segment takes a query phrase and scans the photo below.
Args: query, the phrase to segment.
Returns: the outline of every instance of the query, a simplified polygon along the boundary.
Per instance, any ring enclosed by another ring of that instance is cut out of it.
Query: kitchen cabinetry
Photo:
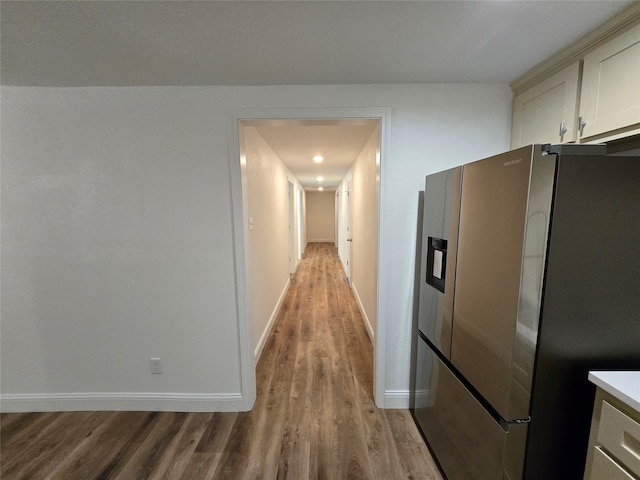
[[[576,124],[580,62],[575,63],[543,81],[514,98],[511,147],[516,148],[533,143],[559,143],[576,141]]]
[[[640,372],[593,372],[588,376],[598,387],[594,406],[586,468],[583,480],[632,480],[640,478],[640,413],[638,409],[640,405]],[[629,395],[625,395],[625,389],[629,391]]]
[[[517,148],[532,143],[595,143],[640,134],[640,2],[597,35],[584,39],[576,44],[570,54],[562,53],[544,62],[530,73],[512,84],[512,88],[515,94],[513,111],[511,148]]]
[[[618,129],[633,127],[640,130],[640,24],[629,30],[585,55],[580,100],[580,117],[582,122],[579,126],[581,142],[587,141],[591,137],[608,133],[615,135]]]

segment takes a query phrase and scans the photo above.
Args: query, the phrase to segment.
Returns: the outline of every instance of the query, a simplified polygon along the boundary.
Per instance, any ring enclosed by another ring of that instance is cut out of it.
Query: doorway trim
[[[249,335],[247,293],[247,265],[246,261],[248,221],[245,169],[246,161],[240,125],[242,121],[261,120],[312,120],[335,119],[371,119],[380,121],[380,172],[378,199],[377,277],[377,321],[373,349],[374,361],[373,384],[373,392],[376,405],[381,408],[385,408],[386,339],[386,298],[381,293],[387,291],[391,270],[382,247],[385,236],[387,213],[384,206],[388,205],[386,184],[391,114],[391,108],[364,108],[281,108],[229,109],[228,116],[229,171],[231,193],[231,206],[238,338],[239,342],[240,383],[243,410],[248,410],[252,408],[256,398],[256,376],[254,359]]]

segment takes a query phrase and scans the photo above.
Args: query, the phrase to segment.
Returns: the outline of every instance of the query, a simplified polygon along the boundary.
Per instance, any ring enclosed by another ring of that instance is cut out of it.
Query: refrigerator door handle
[[[512,425],[520,425],[527,424],[531,422],[531,417],[526,417],[528,418],[520,419],[516,419],[508,421],[504,420],[505,419],[500,419],[500,425],[506,430],[504,431],[509,431],[509,427]]]

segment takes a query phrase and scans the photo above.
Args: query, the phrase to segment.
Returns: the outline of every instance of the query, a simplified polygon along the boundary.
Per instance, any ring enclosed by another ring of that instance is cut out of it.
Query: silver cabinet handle
[[[566,130],[568,130],[564,121],[560,123],[559,132],[560,139],[562,142],[564,134],[568,131]]]
[[[578,121],[578,127],[580,132],[580,136],[583,136],[584,132],[584,128],[587,124],[586,120],[581,116],[579,116]]]

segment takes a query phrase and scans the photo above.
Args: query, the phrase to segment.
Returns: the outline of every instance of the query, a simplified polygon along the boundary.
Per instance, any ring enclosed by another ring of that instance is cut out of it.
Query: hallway
[[[372,348],[356,303],[346,281],[334,245],[329,243],[310,243],[295,275],[257,367],[257,400],[251,413],[86,412],[3,414],[1,428],[3,480],[35,478],[48,479],[241,479],[362,479],[391,480],[400,479],[441,480],[440,476],[407,410],[378,410],[372,400]]]
[[[376,409],[373,399],[373,350],[356,302],[346,282],[336,249],[332,243],[309,243],[294,278],[257,368],[258,395],[254,410],[243,419],[239,419],[234,430],[235,443],[244,450],[240,456],[250,460],[244,465],[231,455],[222,460],[219,471],[220,478],[363,479],[440,479],[439,475],[408,411]],[[247,473],[227,476],[228,472],[245,468]]]

